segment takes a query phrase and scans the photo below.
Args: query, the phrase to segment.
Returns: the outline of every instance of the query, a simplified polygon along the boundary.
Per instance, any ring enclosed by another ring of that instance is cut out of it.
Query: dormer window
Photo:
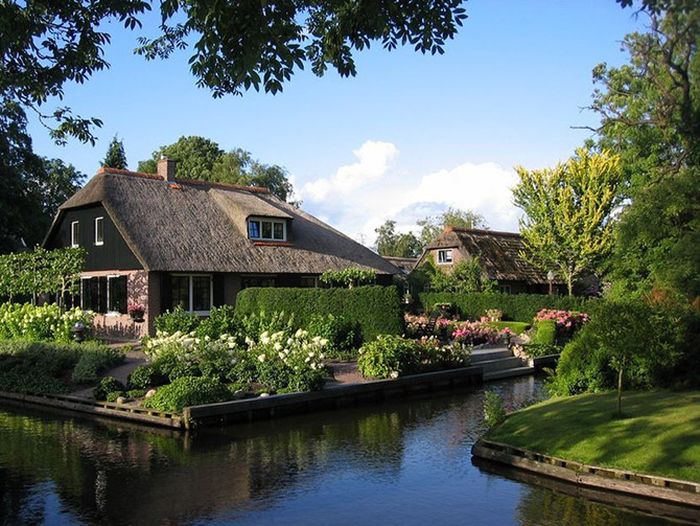
[[[278,241],[286,241],[287,237],[286,226],[286,221],[284,220],[269,219],[263,218],[250,218],[248,221],[248,234],[250,239],[255,240]]]

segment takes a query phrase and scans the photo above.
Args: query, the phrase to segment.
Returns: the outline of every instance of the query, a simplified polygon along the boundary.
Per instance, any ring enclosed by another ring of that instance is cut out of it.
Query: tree
[[[472,257],[467,259],[462,260],[455,264],[451,271],[447,272],[433,266],[426,267],[427,271],[430,272],[430,289],[435,292],[469,293],[482,292],[493,292],[495,289],[495,282],[489,280],[482,268],[478,257]]]
[[[482,216],[476,212],[449,207],[446,211],[437,216],[430,216],[418,221],[417,224],[421,227],[420,240],[422,246],[425,247],[434,241],[443,231],[447,227],[468,229],[487,228],[487,224]]]
[[[293,194],[293,188],[287,177],[287,170],[277,165],[268,165],[254,159],[251,153],[241,149],[235,149],[225,153],[216,142],[197,136],[183,136],[174,144],[163,146],[154,152],[151,159],[139,162],[137,170],[150,173],[156,172],[158,159],[163,155],[178,161],[178,174],[184,178],[243,185],[266,187],[275,195],[285,201]]]
[[[618,157],[605,151],[594,153],[582,148],[576,151],[576,155],[563,164],[558,164],[555,168],[529,171],[521,167],[515,167],[520,181],[513,191],[514,203],[526,213],[520,224],[521,232],[527,251],[522,255],[533,264],[545,270],[556,270],[566,280],[568,291],[571,296],[575,278],[586,270],[593,270],[609,254],[613,244],[613,225],[611,217],[620,201],[620,188],[622,177]]]
[[[128,165],[124,149],[123,142],[119,140],[115,136],[110,143],[105,157],[101,166],[119,169],[126,169]]]
[[[460,0],[444,0],[433,2],[415,2],[408,0],[391,0],[320,2],[313,1],[251,2],[238,1],[213,3],[206,0],[160,0],[160,28],[144,28],[153,38],[140,37],[137,52],[147,59],[165,58],[192,46],[189,67],[199,86],[210,88],[215,97],[240,93],[251,88],[276,94],[295,72],[310,64],[313,73],[320,76],[331,66],[343,77],[357,72],[352,53],[378,42],[391,51],[400,45],[410,45],[423,53],[443,53],[445,41],[454,37],[466,16]],[[141,20],[154,2],[143,0],[65,0],[55,3],[9,0],[0,3],[0,20],[14,22],[2,25],[2,76],[0,80],[0,99],[17,103],[22,109],[36,112],[56,140],[63,143],[70,135],[94,144],[93,127],[102,125],[99,119],[74,116],[68,106],[46,111],[42,108],[50,97],[62,98],[66,82],[84,83],[95,73],[110,66],[103,56],[112,37],[103,30],[114,20],[131,31],[142,27]]]
[[[700,40],[700,6],[695,2],[684,0],[645,1],[650,23],[650,32],[629,34],[624,38],[623,47],[629,54],[629,63],[617,68],[601,64],[593,70],[593,79],[600,87],[595,90],[591,109],[601,116],[601,126],[594,130],[597,134],[596,147],[610,150],[620,156],[625,179],[625,208],[621,214],[611,273],[615,290],[621,294],[646,293],[655,288],[673,288],[691,298],[700,296],[700,153],[700,61],[697,51]]]
[[[421,253],[422,247],[419,241],[413,233],[397,233],[395,229],[396,221],[388,220],[374,231],[377,233],[376,248],[378,253],[383,256],[406,257],[416,257]]]

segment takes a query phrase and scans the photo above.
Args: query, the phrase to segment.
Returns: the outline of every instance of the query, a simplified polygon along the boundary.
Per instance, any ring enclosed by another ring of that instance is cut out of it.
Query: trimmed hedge
[[[402,306],[397,289],[392,286],[363,286],[349,289],[339,288],[326,289],[314,288],[248,288],[238,294],[236,306],[236,315],[243,315],[264,312],[285,312],[294,314],[294,323],[305,328],[316,316],[330,314],[341,317],[350,322],[359,324],[363,340],[368,342],[381,334],[399,335],[404,331]]]
[[[428,292],[419,295],[420,302],[425,312],[430,312],[436,303],[447,303],[454,304],[463,318],[477,320],[484,315],[487,309],[498,309],[503,311],[503,319],[530,322],[541,309],[545,308],[588,312],[597,300],[573,296],[526,294],[478,293],[465,294]]]
[[[554,320],[537,320],[534,322],[535,332],[532,338],[532,343],[540,345],[553,345],[556,340],[556,325]]]

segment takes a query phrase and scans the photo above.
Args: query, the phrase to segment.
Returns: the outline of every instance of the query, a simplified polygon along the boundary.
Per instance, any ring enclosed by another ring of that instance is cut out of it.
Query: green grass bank
[[[616,407],[616,393],[587,394],[549,400],[511,414],[503,424],[491,431],[485,438],[548,455],[595,465],[700,482],[700,392],[651,391],[624,393],[623,398],[623,412],[627,417],[619,420],[613,417]]]

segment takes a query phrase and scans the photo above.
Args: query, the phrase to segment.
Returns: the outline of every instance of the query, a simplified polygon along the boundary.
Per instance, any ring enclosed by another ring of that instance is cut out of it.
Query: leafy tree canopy
[[[700,41],[700,4],[687,0],[645,1],[649,12],[650,30],[645,33],[631,33],[624,38],[623,47],[629,55],[629,63],[614,69],[602,64],[593,69],[593,77],[599,87],[595,90],[591,108],[601,116],[601,125],[597,132],[596,147],[610,150],[620,156],[625,179],[626,205],[621,216],[613,261],[614,290],[620,294],[648,292],[655,287],[676,289],[691,298],[700,295],[700,63],[697,52]]]
[[[119,140],[115,136],[110,143],[105,157],[102,162],[102,166],[120,169],[126,169],[128,165],[124,148],[123,142]]]
[[[555,271],[566,280],[570,296],[575,278],[586,270],[592,271],[609,254],[613,244],[613,227],[611,216],[619,203],[622,178],[618,157],[607,152],[592,153],[585,149],[579,149],[574,157],[552,169],[532,170],[516,167],[520,181],[513,191],[514,203],[526,213],[521,222],[521,233],[528,251],[524,256],[535,265],[545,270]]]
[[[293,189],[285,169],[277,165],[268,165],[254,159],[251,153],[241,149],[235,149],[225,153],[216,142],[198,136],[183,136],[176,142],[170,145],[163,146],[154,152],[151,159],[139,162],[137,170],[154,174],[157,170],[157,162],[163,155],[178,161],[177,172],[180,177],[226,183],[266,187],[275,195],[285,201],[292,195]]]
[[[374,231],[377,233],[376,248],[378,253],[383,256],[406,257],[417,257],[422,252],[422,246],[420,242],[412,232],[402,233],[396,232],[396,221],[388,220]]]
[[[443,231],[446,227],[473,229],[483,229],[488,228],[485,220],[482,215],[472,211],[450,207],[440,215],[427,217],[416,222],[421,228],[420,239],[421,245],[424,247],[434,241]]]

